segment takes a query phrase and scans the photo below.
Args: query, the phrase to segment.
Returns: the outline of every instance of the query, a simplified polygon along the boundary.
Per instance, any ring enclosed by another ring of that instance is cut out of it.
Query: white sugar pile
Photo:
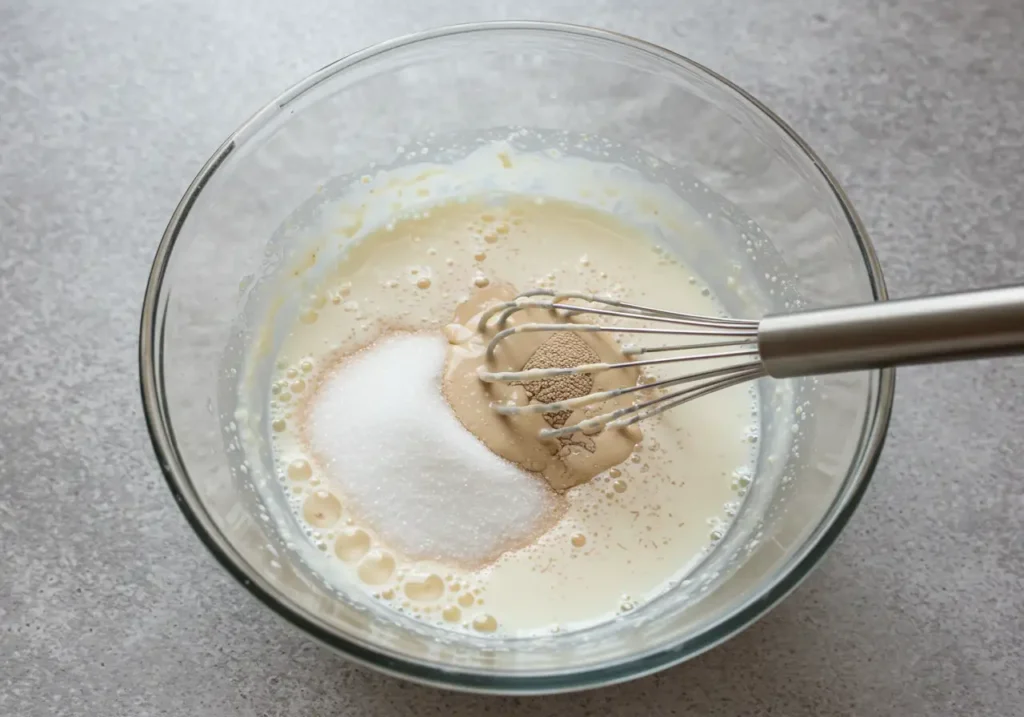
[[[556,501],[541,481],[491,452],[457,420],[441,393],[441,378],[446,356],[446,341],[440,336],[397,333],[342,363],[323,383],[307,413],[310,445],[331,481],[356,512],[376,530],[387,545],[413,559],[432,559],[477,565],[495,557],[510,545],[521,544],[543,527]]]

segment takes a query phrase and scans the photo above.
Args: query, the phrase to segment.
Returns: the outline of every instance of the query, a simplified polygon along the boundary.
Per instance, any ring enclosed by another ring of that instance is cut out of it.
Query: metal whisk
[[[499,344],[519,334],[531,332],[602,332],[689,337],[692,342],[653,347],[626,346],[623,352],[628,358],[654,354],[672,354],[617,363],[588,363],[569,368],[549,368],[502,372],[479,372],[484,382],[525,382],[576,374],[591,374],[619,369],[713,360],[724,361],[726,365],[640,385],[600,392],[557,402],[521,405],[494,404],[493,409],[504,415],[558,412],[597,404],[622,395],[653,389],[673,389],[626,407],[559,428],[544,429],[540,436],[546,438],[627,426],[713,392],[762,377],[785,378],[1024,353],[1024,285],[767,316],[759,321],[710,317],[663,310],[581,292],[529,291],[482,314],[477,328],[482,332],[495,331],[486,349],[490,358]],[[547,309],[564,322],[528,323],[507,328],[509,316],[529,308]],[[570,322],[567,318],[583,314],[633,320],[655,325],[631,326]]]

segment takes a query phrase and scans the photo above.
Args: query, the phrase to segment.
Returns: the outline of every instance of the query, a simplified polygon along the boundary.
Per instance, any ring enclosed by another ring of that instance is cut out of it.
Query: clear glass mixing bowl
[[[895,374],[889,370],[798,381],[762,381],[761,459],[739,515],[723,540],[693,575],[662,597],[610,623],[576,633],[502,641],[458,636],[356,607],[326,587],[289,548],[255,495],[254,485],[270,479],[267,445],[254,453],[243,450],[233,432],[236,375],[252,333],[239,320],[252,289],[279,259],[273,238],[301,226],[312,202],[327,189],[376,168],[402,165],[416,146],[417,160],[446,160],[498,136],[538,147],[555,137],[599,161],[622,163],[676,193],[706,216],[716,241],[685,256],[713,286],[741,265],[752,286],[744,306],[730,307],[749,316],[792,308],[881,300],[886,297],[880,270],[865,231],[832,175],[793,130],[743,90],[688,59],[638,40],[594,29],[539,23],[496,23],[443,29],[389,42],[342,59],[309,77],[266,106],[231,136],[202,169],[174,212],[157,252],[143,306],[140,353],[142,393],[152,440],[171,490],[193,528],[225,568],[271,609],[316,639],[367,665],[417,681],[470,690],[525,693],[576,689],[630,679],[695,656],[747,626],[793,589],[833,542],[861,497],[879,455],[890,414]]]

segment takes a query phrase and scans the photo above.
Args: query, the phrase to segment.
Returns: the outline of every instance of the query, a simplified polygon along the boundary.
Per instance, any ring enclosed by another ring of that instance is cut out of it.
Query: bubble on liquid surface
[[[414,577],[405,579],[404,591],[407,597],[412,600],[422,602],[427,602],[436,601],[444,595],[445,591],[445,587],[443,579],[435,574],[431,574],[424,577]]]
[[[310,525],[320,528],[327,528],[333,526],[341,518],[342,507],[338,498],[326,490],[318,490],[307,498],[303,506],[303,516]]]
[[[472,622],[473,629],[479,632],[490,633],[497,631],[498,623],[494,616],[487,614],[482,614],[474,618]]]
[[[287,474],[289,478],[295,481],[301,481],[309,479],[312,475],[312,468],[309,462],[304,459],[296,459],[290,463],[287,470]]]
[[[338,535],[335,544],[335,553],[343,562],[355,563],[362,559],[369,552],[371,545],[370,536],[364,530],[357,528],[347,528]]]
[[[389,553],[382,551],[375,550],[367,554],[359,565],[357,573],[361,581],[369,585],[377,585],[384,584],[392,578],[396,568],[395,558]]]

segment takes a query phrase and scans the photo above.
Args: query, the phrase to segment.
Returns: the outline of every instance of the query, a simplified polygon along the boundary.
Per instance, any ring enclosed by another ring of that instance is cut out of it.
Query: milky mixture
[[[473,323],[486,308],[526,290],[557,287],[690,312],[721,315],[721,308],[694,272],[652,242],[644,232],[600,208],[528,193],[489,192],[449,199],[426,174],[399,187],[419,202],[412,210],[393,205],[394,214],[377,225],[366,215],[338,229],[345,253],[323,271],[274,352],[276,367],[267,399],[276,470],[293,509],[319,556],[314,568],[341,590],[368,595],[382,606],[436,625],[482,634],[527,635],[569,630],[601,622],[642,606],[692,569],[721,537],[745,492],[756,457],[757,403],[751,387],[731,388],[648,419],[629,431],[612,430],[553,443],[536,439],[540,428],[577,423],[589,414],[581,410],[539,413],[511,422],[495,414],[491,401],[548,402],[679,374],[679,367],[607,372],[558,381],[490,384],[478,380],[483,345]],[[496,354],[498,369],[542,368],[621,359],[621,343],[657,344],[658,338],[562,331],[511,336]],[[510,318],[509,326],[539,319],[532,309]]]

